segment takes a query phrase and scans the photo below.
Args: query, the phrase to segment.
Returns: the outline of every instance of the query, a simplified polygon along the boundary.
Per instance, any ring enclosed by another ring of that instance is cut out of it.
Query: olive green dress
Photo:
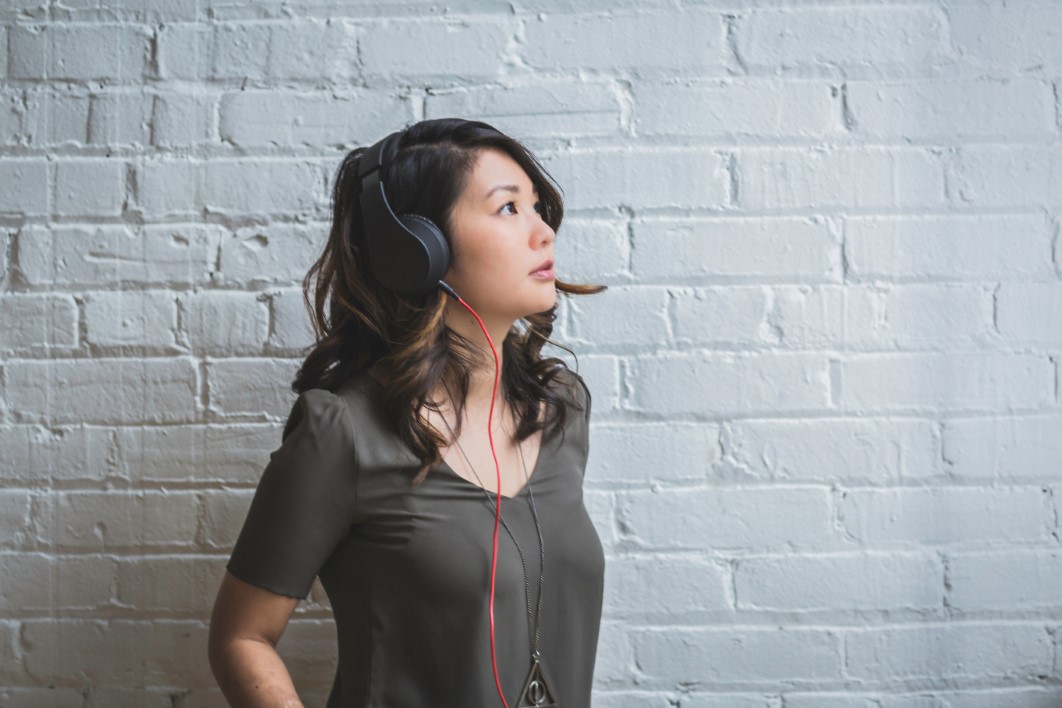
[[[494,511],[481,487],[458,475],[445,463],[434,465],[421,485],[410,487],[419,462],[382,415],[379,385],[364,371],[334,391],[308,389],[295,400],[278,448],[270,456],[226,568],[237,578],[279,594],[304,599],[318,574],[332,606],[338,634],[338,664],[327,708],[415,708],[500,706],[491,659],[489,605]],[[584,708],[591,705],[591,692],[602,607],[605,561],[599,537],[583,503],[583,480],[589,447],[590,393],[581,377],[567,369],[550,384],[568,401],[568,418],[561,432],[544,440],[529,479],[545,548],[545,574],[539,646],[545,675],[561,708]],[[531,664],[528,607],[537,608],[540,561],[538,541],[526,483],[516,497],[502,497],[501,514],[518,541],[527,569],[527,596],[520,556],[504,526],[499,524],[494,618],[498,674],[510,708],[516,707]],[[494,468],[476,471],[482,479],[497,479]]]

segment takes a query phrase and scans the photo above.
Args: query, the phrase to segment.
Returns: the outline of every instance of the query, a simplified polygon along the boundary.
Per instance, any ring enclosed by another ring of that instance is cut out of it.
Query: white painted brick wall
[[[568,277],[609,283],[606,295],[563,302],[557,337],[573,345],[596,400],[585,499],[608,553],[605,606],[595,679],[595,707],[704,708],[1056,708],[1062,701],[1062,414],[1058,380],[1062,346],[1062,4],[1048,1],[702,0],[686,3],[549,0],[515,5],[484,0],[438,3],[7,0],[0,7],[0,707],[221,706],[206,659],[207,618],[224,565],[292,398],[287,387],[310,335],[298,285],[327,232],[330,178],[344,152],[419,118],[458,115],[486,120],[530,143],[565,190],[568,214],[556,250]],[[327,599],[317,584],[279,646],[307,705],[324,705],[336,650]]]

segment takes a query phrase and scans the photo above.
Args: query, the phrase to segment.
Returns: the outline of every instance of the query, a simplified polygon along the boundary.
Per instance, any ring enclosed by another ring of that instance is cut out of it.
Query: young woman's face
[[[550,309],[556,303],[556,291],[552,273],[545,277],[532,275],[546,260],[553,260],[555,232],[542,218],[538,196],[528,176],[516,161],[503,151],[491,148],[482,150],[465,189],[454,208],[451,233],[453,256],[450,268],[444,278],[480,315],[513,321],[525,316]]]

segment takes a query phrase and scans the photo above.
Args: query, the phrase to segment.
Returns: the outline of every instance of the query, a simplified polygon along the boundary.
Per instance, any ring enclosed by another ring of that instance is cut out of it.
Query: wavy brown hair
[[[395,429],[422,462],[413,484],[422,482],[431,466],[442,461],[439,448],[446,445],[447,439],[418,413],[424,407],[438,411],[437,402],[428,400],[430,391],[443,380],[455,397],[458,434],[473,370],[482,364],[482,352],[470,341],[444,324],[447,294],[437,288],[423,295],[400,295],[380,285],[362,254],[367,252],[359,199],[358,165],[366,146],[349,151],[336,170],[331,199],[332,223],[323,251],[303,280],[304,298],[316,336],[291,386],[297,394],[314,387],[335,391],[342,383],[365,369],[383,388],[383,410]],[[563,217],[563,200],[551,177],[524,145],[484,122],[442,117],[418,122],[403,129],[395,156],[384,176],[384,187],[394,214],[416,213],[435,221],[452,245],[452,213],[482,150],[492,147],[504,151],[522,167],[539,193],[543,219],[557,232]],[[552,334],[557,306],[518,320],[504,338],[500,384],[517,418],[516,438],[521,442],[544,428],[548,437],[563,429],[568,412],[566,401],[548,387],[552,380],[568,371],[584,388],[586,383],[559,358],[542,358],[541,350]],[[571,284],[557,278],[554,285],[560,293],[583,295],[605,291],[608,286]],[[537,420],[541,402],[546,402],[546,420]]]

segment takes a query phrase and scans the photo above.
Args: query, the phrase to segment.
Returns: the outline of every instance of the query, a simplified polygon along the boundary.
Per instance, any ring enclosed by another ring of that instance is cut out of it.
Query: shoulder
[[[344,403],[337,395],[325,389],[312,388],[301,392],[293,403],[284,427],[282,438],[286,439],[289,435],[296,434],[323,437],[339,440],[348,438],[350,429],[349,417]]]
[[[582,376],[564,365],[557,377],[567,402],[571,408],[585,419],[589,421],[591,398],[590,390]]]

